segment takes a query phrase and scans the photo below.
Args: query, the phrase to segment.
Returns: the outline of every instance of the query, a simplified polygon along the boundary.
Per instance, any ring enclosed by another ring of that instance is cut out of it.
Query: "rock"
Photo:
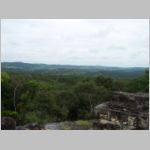
[[[100,104],[94,107],[95,116],[100,120],[100,123],[98,125],[94,124],[94,126],[99,126],[100,129],[111,129],[111,130],[115,129],[119,129],[119,126],[120,126],[120,129],[131,129],[144,130],[149,129],[149,94],[147,93],[130,93],[126,92],[116,91],[117,92],[113,92],[113,94],[112,99],[106,102]],[[105,120],[105,121],[103,120],[104,118]],[[120,125],[116,125],[119,124],[121,124]],[[133,123],[134,121],[134,125]]]
[[[53,123],[49,123],[45,125],[45,129],[48,130],[62,130],[62,128],[60,124],[61,123],[55,122]]]
[[[62,122],[57,122],[49,123],[45,124],[45,129],[48,130],[71,130],[72,128],[72,122],[70,121],[66,121]]]
[[[2,117],[1,120],[1,130],[15,130],[16,128],[16,122],[13,118],[9,117]]]
[[[28,130],[43,130],[45,128],[43,126],[37,123],[31,123],[26,125],[22,128],[24,128]]]
[[[23,126],[16,126],[16,130],[28,130],[28,128],[26,128]]]

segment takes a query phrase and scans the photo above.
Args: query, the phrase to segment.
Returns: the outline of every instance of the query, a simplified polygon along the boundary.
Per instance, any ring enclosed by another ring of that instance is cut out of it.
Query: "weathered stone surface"
[[[144,100],[148,100],[149,98],[149,93],[144,93],[140,92],[136,93],[132,93],[119,91],[114,91],[116,92],[113,92],[114,97],[117,98],[115,97],[123,98],[123,97],[129,100],[135,100],[133,101]]]
[[[29,124],[25,124],[27,125],[23,126],[24,129],[31,130],[41,130],[45,128],[41,125],[37,123],[31,123]]]
[[[16,128],[16,123],[14,119],[10,117],[2,117],[1,120],[1,130],[15,130]]]
[[[60,124],[61,123],[55,122],[53,123],[48,123],[45,125],[45,129],[48,130],[62,130],[62,128]]]
[[[49,123],[45,125],[45,129],[48,130],[90,130],[92,127],[92,121],[81,121],[83,122],[79,121],[66,121],[62,122],[59,122]],[[89,122],[88,124],[86,123]]]
[[[120,127],[120,129],[148,129],[149,127],[149,94],[147,93],[137,93],[119,92],[115,92],[114,91],[112,100],[105,102],[96,106],[95,105],[94,111],[97,116],[98,120],[99,118],[98,127],[99,125],[101,129],[108,127],[107,129],[111,129],[113,128],[110,124],[110,122],[105,121],[105,123],[100,120],[104,119],[113,122],[116,126],[119,121]]]
[[[28,130],[30,129],[23,127],[25,126],[16,126],[16,130]]]

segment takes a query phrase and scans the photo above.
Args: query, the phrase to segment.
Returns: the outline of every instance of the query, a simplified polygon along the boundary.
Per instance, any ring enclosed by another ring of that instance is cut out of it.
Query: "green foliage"
[[[7,82],[10,78],[8,73],[6,72],[2,72],[1,75],[1,81],[3,82]]]
[[[41,119],[37,116],[36,112],[28,112],[27,114],[26,112],[25,119],[25,123],[29,123],[36,122],[37,123],[38,122],[39,124],[39,119]]]
[[[13,106],[12,97],[13,97],[12,88],[10,82],[11,80],[9,74],[6,72],[2,72],[1,75],[1,108],[2,112],[4,110],[13,110]]]
[[[101,75],[102,76],[97,76],[95,79],[96,84],[99,86],[103,86],[108,89],[112,89],[113,81],[110,77],[105,77]]]
[[[129,90],[129,91],[134,92],[140,92],[138,91],[145,92],[149,92],[149,71],[147,71],[149,70],[145,71],[145,74],[131,81],[128,86]]]
[[[55,106],[54,110],[54,114],[56,118],[56,121],[63,121],[67,119],[68,113],[68,109],[66,107],[62,107],[62,108],[57,105],[58,106]]]
[[[2,111],[1,114],[1,116],[9,117],[13,117],[11,118],[17,119],[18,115],[18,113],[13,111],[7,110],[6,111]]]
[[[74,88],[73,93],[75,94],[76,98],[76,102],[75,106],[77,107],[73,108],[77,110],[76,111],[74,110],[76,113],[76,119],[84,119],[92,117],[94,106],[95,106],[100,103],[104,101],[108,100],[111,95],[110,96],[110,91],[105,88],[106,87],[101,86],[97,86],[94,82],[90,81],[91,82],[87,81],[89,82],[79,82]]]
[[[43,115],[41,112],[37,111],[33,111],[31,112],[27,112],[25,115],[24,120],[24,124],[29,123],[35,123],[44,124],[45,123],[54,121],[52,117],[46,114],[47,115]]]
[[[113,83],[113,87],[112,87],[114,91],[127,91],[128,89],[128,84],[131,82],[127,80],[114,80]]]

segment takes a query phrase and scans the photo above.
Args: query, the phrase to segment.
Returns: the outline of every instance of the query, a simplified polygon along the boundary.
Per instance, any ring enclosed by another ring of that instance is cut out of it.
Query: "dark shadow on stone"
[[[9,117],[2,117],[1,120],[1,130],[15,130],[16,128],[16,122],[13,118]]]

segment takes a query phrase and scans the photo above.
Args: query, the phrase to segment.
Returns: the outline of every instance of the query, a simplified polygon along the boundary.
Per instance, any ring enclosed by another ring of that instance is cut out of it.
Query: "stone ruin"
[[[112,100],[102,103],[96,106],[95,106],[94,110],[96,117],[97,115],[97,120],[94,124],[94,126],[97,128],[95,129],[100,129],[105,130],[103,129],[110,130],[148,130],[149,128],[149,94],[147,93],[137,93],[119,92],[115,92],[114,91]]]

